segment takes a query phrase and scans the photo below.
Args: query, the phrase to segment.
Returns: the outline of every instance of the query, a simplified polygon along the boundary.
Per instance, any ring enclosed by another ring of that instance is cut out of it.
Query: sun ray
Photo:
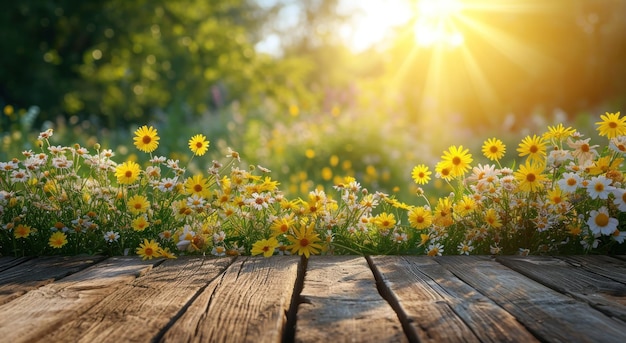
[[[472,30],[476,33],[498,51],[510,60],[530,73],[535,73],[539,70],[537,68],[542,66],[546,68],[558,66],[558,62],[552,59],[538,51],[526,45],[518,39],[502,30],[466,16],[457,18],[466,26],[468,30]]]

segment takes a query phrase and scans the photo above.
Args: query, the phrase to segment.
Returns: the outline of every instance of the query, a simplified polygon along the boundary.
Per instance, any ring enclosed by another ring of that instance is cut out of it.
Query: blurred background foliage
[[[495,135],[508,143],[508,158],[514,158],[518,139],[530,132],[541,134],[547,124],[563,121],[591,135],[592,124],[600,113],[621,111],[626,100],[626,1],[617,0],[554,0],[462,1],[452,13],[424,6],[429,0],[379,1],[378,8],[387,9],[402,1],[410,14],[389,25],[389,18],[402,12],[383,12],[374,24],[356,24],[368,8],[357,0],[153,0],[51,1],[25,0],[4,4],[0,16],[0,78],[1,138],[0,161],[19,156],[20,150],[33,149],[37,133],[49,127],[55,127],[54,144],[79,144],[90,148],[96,141],[115,150],[121,159],[146,159],[132,147],[132,131],[142,124],[155,125],[162,138],[157,154],[187,160],[186,142],[193,133],[205,133],[212,142],[211,158],[219,159],[228,147],[241,152],[246,163],[268,167],[291,195],[301,195],[321,185],[327,188],[343,176],[356,176],[367,188],[393,193],[408,201],[415,189],[410,179],[410,169],[419,162],[433,166],[448,145],[466,145],[479,162],[481,141]],[[349,38],[361,30],[366,36],[385,31],[383,38],[356,49]],[[442,32],[457,34],[448,42]],[[439,26],[439,35],[427,34]]]

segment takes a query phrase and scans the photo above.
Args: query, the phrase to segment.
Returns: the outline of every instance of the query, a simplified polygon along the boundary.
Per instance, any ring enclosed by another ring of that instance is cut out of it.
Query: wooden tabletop
[[[219,258],[191,256],[170,260],[143,261],[137,257],[76,257],[0,258],[0,342],[294,342],[626,342],[626,258],[622,256],[499,257],[481,256],[446,256],[434,258],[425,256],[313,256],[308,260],[293,256]]]

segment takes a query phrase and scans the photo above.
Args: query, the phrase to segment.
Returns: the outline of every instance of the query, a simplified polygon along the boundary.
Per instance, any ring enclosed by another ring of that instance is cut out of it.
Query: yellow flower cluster
[[[93,253],[116,254],[135,253],[144,259],[173,258],[178,254],[209,253],[217,256],[247,254],[255,255],[298,254],[308,257],[314,254],[480,254],[612,252],[624,248],[626,197],[622,162],[626,153],[626,120],[619,112],[602,115],[596,124],[598,134],[608,140],[606,146],[595,145],[573,128],[561,125],[550,126],[546,132],[525,137],[515,150],[517,159],[512,168],[501,165],[508,149],[500,139],[493,137],[483,142],[481,152],[487,163],[475,165],[469,149],[461,145],[448,147],[432,172],[426,164],[417,164],[410,174],[417,186],[427,185],[433,177],[444,181],[452,190],[449,196],[431,199],[420,188],[414,204],[403,203],[385,193],[367,191],[352,177],[341,178],[334,187],[335,197],[318,189],[299,199],[287,199],[267,169],[260,166],[240,169],[240,155],[228,147],[226,164],[214,160],[193,176],[175,159],[155,155],[160,138],[155,127],[143,126],[136,130],[133,140],[137,149],[150,155],[149,163],[142,165],[130,160],[116,164],[113,151],[96,145],[92,152],[78,145],[71,147],[51,146],[48,141],[53,130],[40,133],[41,152],[25,151],[23,160],[0,161],[0,254],[14,254]],[[198,133],[187,142],[193,158],[204,156],[210,147],[207,137]]]

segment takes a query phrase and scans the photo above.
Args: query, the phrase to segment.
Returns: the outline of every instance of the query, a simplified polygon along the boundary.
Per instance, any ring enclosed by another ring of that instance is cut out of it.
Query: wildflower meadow
[[[561,124],[547,127],[545,132],[528,135],[515,147],[506,146],[501,139],[494,137],[484,140],[480,154],[460,145],[451,146],[443,152],[437,165],[417,164],[408,176],[418,187],[412,202],[405,202],[379,191],[362,187],[358,180],[351,176],[341,177],[331,189],[315,189],[306,196],[289,199],[281,189],[281,184],[272,178],[272,171],[260,165],[245,165],[237,151],[227,147],[221,160],[201,161],[211,147],[210,139],[200,132],[188,139],[188,163],[195,161],[207,167],[195,171],[177,160],[158,155],[160,133],[152,126],[143,126],[134,131],[133,146],[150,159],[144,164],[132,160],[118,161],[113,150],[96,143],[89,149],[77,143],[72,146],[54,146],[49,141],[55,130],[49,129],[39,134],[36,149],[22,152],[22,157],[0,162],[0,253],[4,256],[74,254],[139,255],[144,259],[169,258],[187,254],[226,255],[271,255],[362,254],[426,254],[432,256],[447,254],[571,254],[624,252],[626,233],[626,188],[623,165],[626,148],[626,119],[619,112],[602,114],[596,123],[597,134],[604,141],[593,142],[575,129]],[[442,180],[452,190],[449,195],[434,199],[421,188],[434,179]],[[507,154],[516,156],[508,166],[500,164]]]

